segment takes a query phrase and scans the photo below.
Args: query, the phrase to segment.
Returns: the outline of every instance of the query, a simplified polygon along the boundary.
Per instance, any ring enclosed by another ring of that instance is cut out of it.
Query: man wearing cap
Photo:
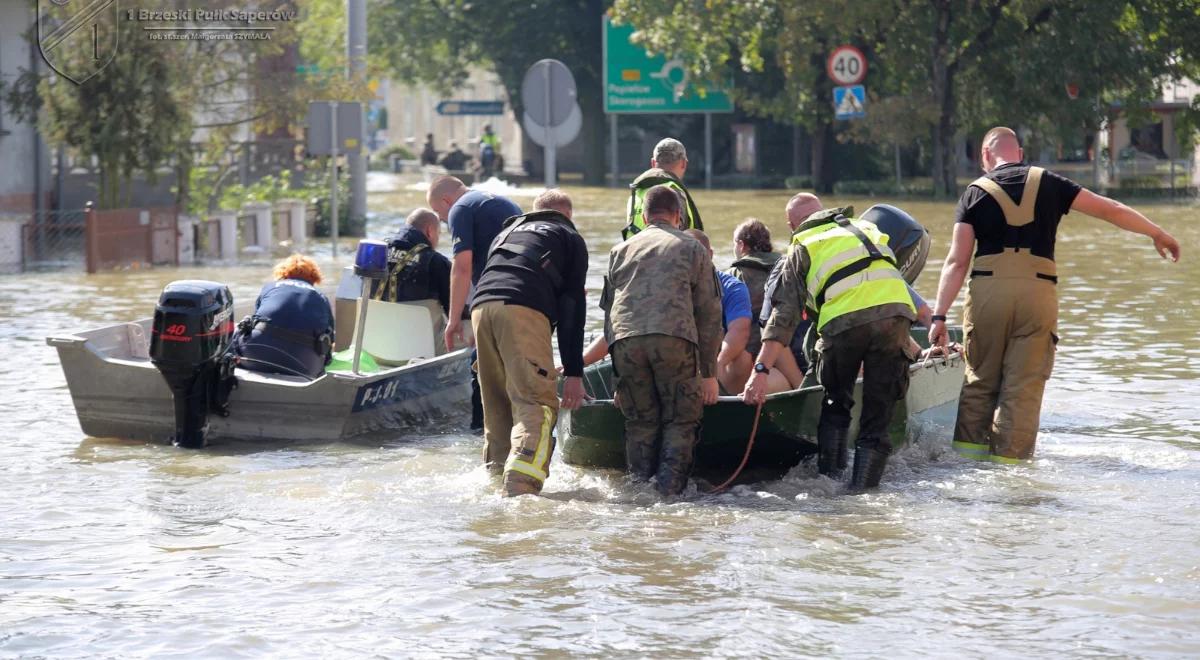
[[[635,179],[630,185],[631,195],[627,210],[628,224],[622,231],[623,238],[628,238],[647,227],[642,211],[646,191],[657,185],[666,185],[680,195],[683,208],[681,229],[703,229],[701,218],[689,193],[682,183],[688,164],[687,154],[683,144],[674,138],[664,138],[655,146],[650,163],[650,168]]]

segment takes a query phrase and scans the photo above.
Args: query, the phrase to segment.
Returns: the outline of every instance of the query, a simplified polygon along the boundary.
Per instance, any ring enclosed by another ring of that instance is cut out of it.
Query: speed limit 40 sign
[[[856,85],[864,79],[867,69],[866,59],[862,51],[851,45],[843,45],[838,47],[832,52],[827,61],[827,72],[830,78],[836,85],[843,86]]]

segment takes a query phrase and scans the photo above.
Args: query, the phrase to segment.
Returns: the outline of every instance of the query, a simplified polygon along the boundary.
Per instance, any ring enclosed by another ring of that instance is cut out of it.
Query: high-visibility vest
[[[642,214],[645,194],[651,188],[657,185],[666,185],[676,191],[680,197],[683,229],[698,229],[703,231],[703,225],[698,211],[686,188],[665,172],[651,169],[637,178],[630,186],[631,194],[628,206],[628,225],[621,231],[625,239],[645,229],[646,225]]]
[[[810,258],[810,264],[806,278],[806,286],[809,296],[808,305],[818,313],[817,328],[818,332],[831,320],[852,312],[887,304],[903,304],[915,311],[905,280],[895,265],[895,258],[887,244],[887,236],[878,230],[874,224],[837,215],[825,222],[802,228],[793,236],[792,244],[804,246]]]

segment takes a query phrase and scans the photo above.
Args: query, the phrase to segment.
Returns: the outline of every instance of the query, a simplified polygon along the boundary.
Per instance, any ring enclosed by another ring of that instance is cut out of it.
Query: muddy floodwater
[[[501,498],[480,465],[480,439],[462,431],[427,429],[346,443],[269,446],[228,442],[200,452],[82,435],[57,357],[43,337],[151,315],[160,287],[177,278],[227,281],[239,301],[251,301],[269,272],[269,263],[217,268],[157,269],[87,276],[77,271],[0,276],[0,657],[147,657],[804,656],[935,657],[1088,656],[1182,657],[1200,653],[1200,207],[1148,203],[1138,207],[1178,236],[1185,252],[1180,265],[1161,261],[1147,240],[1077,214],[1065,217],[1058,245],[1062,340],[1045,401],[1036,461],[1017,467],[973,463],[951,453],[949,424],[928,426],[892,460],[878,493],[851,498],[805,463],[780,479],[666,503],[614,472],[583,471],[554,460],[544,497]],[[747,215],[767,221],[782,248],[784,192],[695,192],[721,268],[732,260],[731,229]],[[608,250],[617,239],[627,190],[573,189],[579,224],[591,248],[589,328],[598,329],[597,293]],[[934,234],[931,261],[917,286],[931,300],[953,220],[953,204],[892,200],[926,223]],[[372,234],[380,235],[423,197],[415,190],[371,195]],[[314,250],[328,274],[336,271],[327,242]],[[528,209],[533,197],[521,190],[513,199]],[[872,200],[829,199],[865,209]]]

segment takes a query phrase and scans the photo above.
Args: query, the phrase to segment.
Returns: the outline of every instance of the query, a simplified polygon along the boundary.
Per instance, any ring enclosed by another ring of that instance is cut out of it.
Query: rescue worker
[[[1072,210],[1110,222],[1123,230],[1149,236],[1161,257],[1179,261],[1180,247],[1175,238],[1138,212],[1117,201],[1096,194],[1055,173],[1023,163],[1023,153],[1016,135],[1009,127],[992,128],[981,143],[981,165],[986,175],[974,181],[959,199],[950,249],[942,270],[930,335],[930,344],[947,345],[946,316],[969,270],[971,276],[964,311],[966,370],[953,438],[956,451],[973,458],[1008,463],[1030,459],[1034,452],[1044,388],[1052,370],[1058,340],[1055,249],[1056,232],[1061,218]]]
[[[572,223],[572,203],[566,193],[552,188],[535,199],[533,212],[510,218],[492,246],[473,301],[471,318],[478,349],[478,368],[484,415],[485,437],[484,461],[491,471],[502,472],[505,496],[540,493],[554,449],[553,431],[559,406],[556,394],[557,375],[552,355],[551,332],[557,325],[557,339],[565,377],[561,407],[575,410],[584,399],[582,354],[585,319],[585,286],[588,263],[587,246]]]
[[[388,239],[388,278],[375,285],[371,298],[377,300],[418,304],[429,309],[434,328],[436,354],[440,355],[446,352],[444,333],[450,300],[450,276],[451,268],[449,259],[436,251],[439,240],[439,220],[437,214],[427,208],[417,208],[408,215],[404,229]]]
[[[848,209],[832,209],[814,213],[798,227],[772,299],[773,309],[763,333],[763,345],[742,397],[747,404],[761,404],[767,393],[767,378],[780,353],[786,350],[806,305],[814,312],[819,339],[816,351],[816,372],[825,392],[818,427],[818,469],[821,474],[837,478],[847,464],[847,443],[855,385],[861,367],[864,379],[858,441],[850,487],[855,493],[878,486],[892,447],[887,431],[895,403],[906,395],[912,354],[909,329],[917,314],[906,284],[887,245],[887,237],[874,224],[845,217]]]
[[[806,193],[798,193],[788,200],[785,210],[785,218],[791,234],[795,233],[808,216],[822,210],[822,204],[816,194]],[[789,351],[802,374],[807,372],[810,365],[808,352],[805,345],[805,339],[812,322],[803,311],[789,347]],[[782,258],[776,261],[767,278],[764,288],[763,304],[759,316],[760,327],[765,326],[770,317],[773,305],[772,298],[787,259]],[[784,364],[776,363],[781,368],[786,368]],[[793,249],[789,243],[788,253]]]
[[[665,185],[676,191],[681,197],[681,204],[685,204],[682,229],[693,228],[703,230],[703,226],[697,209],[687,189],[683,186],[682,181],[688,165],[686,150],[681,142],[672,138],[664,138],[655,146],[650,163],[650,168],[636,178],[630,185],[630,198],[627,208],[628,224],[622,231],[622,236],[626,239],[642,230],[646,227],[643,211],[645,193],[651,188],[658,185]]]
[[[469,301],[471,289],[481,275],[491,243],[499,233],[505,220],[522,213],[521,209],[507,198],[482,191],[472,191],[460,180],[451,176],[442,176],[432,182],[426,196],[428,205],[450,229],[453,256],[450,283],[450,301],[444,338],[446,349],[451,350],[473,344],[473,339],[464,336],[463,319],[469,319]],[[472,372],[472,407],[471,430],[483,429],[483,417],[477,374]]]
[[[315,287],[323,281],[320,269],[311,258],[296,253],[276,264],[273,271],[275,281],[264,285],[257,299],[254,314],[242,320],[232,349],[239,357],[238,366],[254,371],[303,376],[314,379],[321,375],[331,360],[334,337],[334,317],[328,299]]]
[[[664,495],[678,494],[685,488],[692,469],[694,448],[699,436],[702,407],[717,402],[716,360],[722,337],[720,300],[714,269],[704,247],[681,232],[681,199],[671,187],[662,184],[647,190],[642,210],[646,229],[611,249],[601,305],[605,312],[605,338],[611,349],[617,404],[625,418],[627,468],[638,481],[655,477],[657,490]]]
[[[497,159],[500,153],[500,137],[494,133],[490,124],[485,124],[482,130],[482,134],[479,139],[480,147],[480,172],[481,180],[485,180],[491,177],[496,170]]]

